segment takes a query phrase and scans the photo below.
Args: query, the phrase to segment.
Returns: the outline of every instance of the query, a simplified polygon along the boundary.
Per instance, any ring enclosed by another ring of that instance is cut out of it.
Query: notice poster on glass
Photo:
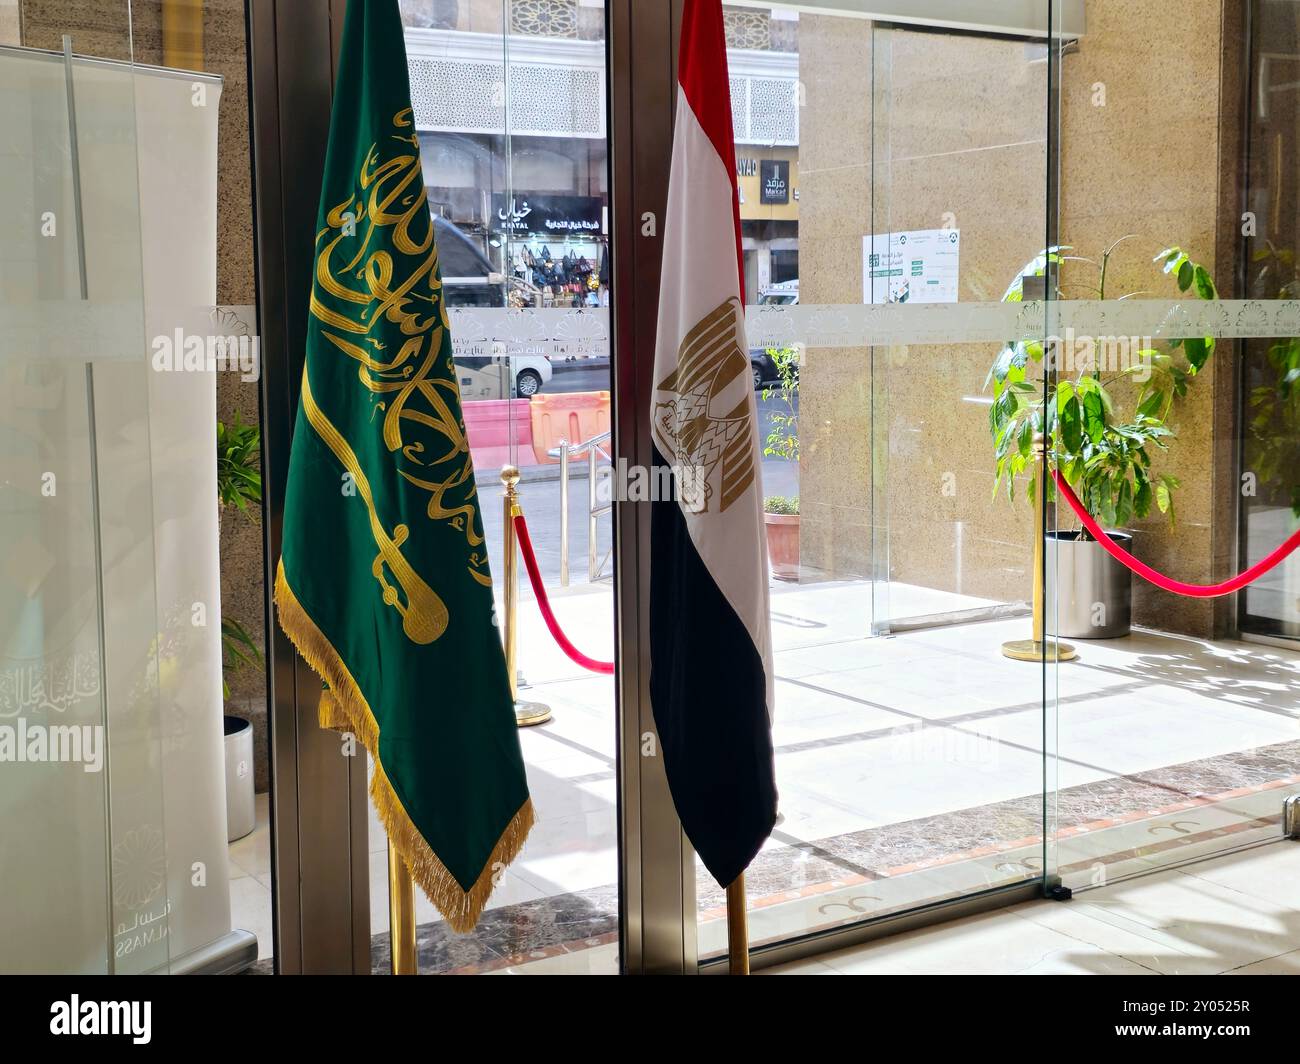
[[[958,301],[959,286],[960,231],[956,229],[935,229],[870,235],[863,238],[864,284],[864,304],[899,303],[954,303]]]

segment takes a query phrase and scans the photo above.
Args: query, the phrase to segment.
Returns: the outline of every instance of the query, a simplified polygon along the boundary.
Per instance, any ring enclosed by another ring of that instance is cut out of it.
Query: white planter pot
[[[227,714],[224,718],[225,734],[225,758],[227,829],[229,843],[242,838],[254,831],[256,821],[253,758],[253,727],[250,721]]]

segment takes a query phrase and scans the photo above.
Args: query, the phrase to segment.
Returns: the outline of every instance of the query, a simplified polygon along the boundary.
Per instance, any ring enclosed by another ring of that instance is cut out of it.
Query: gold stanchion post
[[[745,878],[743,873],[726,889],[729,971],[730,975],[750,975]]]
[[[1007,642],[1002,647],[1003,656],[1020,661],[1070,661],[1078,657],[1076,649],[1068,644],[1046,639],[1045,626],[1045,589],[1044,582],[1045,564],[1045,498],[1044,457],[1046,445],[1044,436],[1040,433],[1034,436],[1035,486],[1035,517],[1033,563],[1033,639]]]
[[[393,975],[418,975],[415,908],[415,886],[409,869],[390,841],[388,849],[391,971]]]
[[[504,529],[503,534],[503,594],[504,618],[503,641],[507,668],[518,727],[528,727],[543,724],[552,718],[551,708],[541,703],[519,701],[517,697],[517,613],[518,591],[518,548],[514,519],[521,513],[517,489],[521,474],[516,467],[508,465],[502,468]]]

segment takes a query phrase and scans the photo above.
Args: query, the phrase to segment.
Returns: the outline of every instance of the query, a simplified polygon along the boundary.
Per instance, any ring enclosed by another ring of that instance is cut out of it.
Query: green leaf
[[[1160,391],[1152,391],[1140,402],[1137,412],[1140,417],[1158,418],[1161,410],[1165,403],[1165,396]]]
[[[1106,422],[1104,404],[1099,391],[1091,390],[1083,396],[1083,424],[1085,432],[1094,445],[1099,444],[1105,434]]]
[[[1020,429],[1018,443],[1018,450],[1021,456],[1028,459],[1032,453],[1033,445],[1034,428],[1031,420],[1026,420]]]
[[[1170,475],[1166,474],[1160,476],[1156,491],[1156,501],[1161,513],[1168,515],[1172,526],[1175,516],[1173,494],[1181,485],[1178,479]]]
[[[1115,512],[1115,524],[1119,527],[1125,527],[1131,524],[1134,503],[1132,486],[1127,476],[1127,471],[1117,474],[1117,484]]]
[[[1136,464],[1133,469],[1136,486],[1133,502],[1134,511],[1138,519],[1144,519],[1149,515],[1153,497],[1150,481],[1147,477],[1142,464]]]
[[[1116,502],[1112,482],[1108,478],[1098,483],[1100,515],[1103,523],[1113,526],[1116,524]]]
[[[1200,371],[1208,361],[1212,352],[1213,338],[1188,338],[1183,341],[1183,348],[1191,367],[1191,371],[1193,375]]]
[[[1204,300],[1214,300],[1218,298],[1218,293],[1213,281],[1204,266],[1197,264],[1194,269],[1194,281],[1199,297]]]
[[[1070,393],[1062,404],[1058,392],[1058,411],[1062,441],[1066,450],[1072,454],[1076,454],[1081,450],[1083,441],[1082,416],[1081,406],[1076,396]]]

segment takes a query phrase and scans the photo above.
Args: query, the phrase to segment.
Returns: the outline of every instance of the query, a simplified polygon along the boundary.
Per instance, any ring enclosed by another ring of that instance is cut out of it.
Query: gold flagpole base
[[[415,887],[410,871],[390,841],[388,846],[391,971],[393,975],[418,975],[415,905]]]
[[[504,608],[505,618],[503,638],[507,672],[509,676],[517,726],[521,728],[537,726],[552,720],[552,709],[545,704],[518,699],[517,643],[518,551],[513,519],[519,512],[517,488],[520,478],[519,469],[509,465],[502,468],[504,533],[503,537],[504,563],[503,568]]]
[[[1029,640],[1010,641],[1002,645],[1002,652],[1005,657],[1016,661],[1035,662],[1046,660],[1050,662],[1061,662],[1074,660],[1079,656],[1076,648],[1072,645],[1051,640],[1044,642]]]
[[[553,714],[550,707],[542,703],[523,701],[515,701],[514,706],[517,726],[521,728],[536,726],[549,722],[552,718]]]
[[[728,941],[729,975],[750,975],[745,878],[743,872],[726,890]]]

